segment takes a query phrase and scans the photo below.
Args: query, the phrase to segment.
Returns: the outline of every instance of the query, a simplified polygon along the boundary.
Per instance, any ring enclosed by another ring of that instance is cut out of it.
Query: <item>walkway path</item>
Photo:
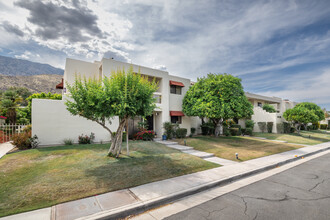
[[[5,154],[14,148],[14,146],[9,142],[5,142],[7,143],[1,143],[0,146],[0,158],[1,158],[5,155],[7,155]]]
[[[234,161],[221,158],[214,156],[214,154],[201,151],[195,150],[191,147],[180,145],[176,142],[170,141],[166,141],[156,140],[157,143],[160,143],[165,145],[168,147],[182,151],[184,153],[190,154],[201,158],[208,161],[219,164],[223,166],[239,163]]]
[[[64,203],[48,208],[6,217],[0,220],[21,220],[29,219],[40,220],[38,219],[49,220],[94,219],[109,218],[114,219],[123,218],[131,214],[135,214],[162,205],[167,204],[180,198],[217,186],[224,185],[236,180],[269,170],[287,163],[298,160],[310,155],[329,150],[330,148],[330,142],[302,148],[282,153],[224,166],[190,174],[150,183],[126,189],[93,196],[78,200]]]

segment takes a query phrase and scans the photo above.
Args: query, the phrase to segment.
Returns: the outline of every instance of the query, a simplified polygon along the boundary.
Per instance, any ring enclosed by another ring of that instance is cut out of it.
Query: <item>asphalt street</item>
[[[236,219],[288,219],[292,220],[299,219],[318,219],[330,219],[330,153],[309,161],[280,173],[241,188],[189,209],[166,218],[167,220],[187,219],[191,220],[198,219]]]

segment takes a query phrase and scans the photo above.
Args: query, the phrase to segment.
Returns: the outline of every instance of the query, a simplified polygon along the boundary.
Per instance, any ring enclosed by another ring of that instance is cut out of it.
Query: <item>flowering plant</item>
[[[93,141],[95,138],[95,134],[93,133],[91,133],[90,136],[86,135],[83,135],[83,134],[78,137],[78,143],[81,144],[89,144],[93,143]]]
[[[0,119],[6,119],[8,118],[4,116],[0,116]]]
[[[134,135],[134,137],[136,140],[140,140],[149,141],[153,140],[154,136],[155,136],[155,132],[151,130],[143,130],[139,132]]]

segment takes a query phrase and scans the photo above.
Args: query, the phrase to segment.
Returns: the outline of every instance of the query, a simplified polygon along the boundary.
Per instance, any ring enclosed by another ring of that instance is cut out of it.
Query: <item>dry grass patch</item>
[[[226,159],[237,161],[235,157],[235,153],[239,153],[240,161],[244,161],[252,159],[270,155],[287,151],[297,149],[303,146],[281,143],[276,143],[268,141],[258,140],[247,137],[240,136],[230,137],[220,137],[198,136],[200,137],[189,138],[185,139],[188,146],[194,147],[194,149],[215,154],[215,156]],[[180,144],[184,144],[184,140],[178,140]]]
[[[151,182],[217,167],[218,165],[164,146],[164,145],[153,142],[143,142],[138,141],[130,143],[131,157],[123,156],[117,159],[105,157],[109,146],[105,144],[101,145],[78,145],[43,148],[24,151],[8,155],[0,160],[0,216],[4,216],[30,210],[46,207],[63,202],[103,193],[135,186]]]

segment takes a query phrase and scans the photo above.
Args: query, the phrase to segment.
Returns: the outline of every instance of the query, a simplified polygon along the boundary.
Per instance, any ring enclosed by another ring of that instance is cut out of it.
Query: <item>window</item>
[[[180,116],[171,116],[171,123],[176,123],[181,124],[182,122],[182,117]]]
[[[258,106],[261,107],[262,107],[262,103],[260,102],[258,102]]]
[[[171,85],[170,88],[170,93],[173,94],[177,94],[181,95],[181,91],[182,87],[181,86]]]

